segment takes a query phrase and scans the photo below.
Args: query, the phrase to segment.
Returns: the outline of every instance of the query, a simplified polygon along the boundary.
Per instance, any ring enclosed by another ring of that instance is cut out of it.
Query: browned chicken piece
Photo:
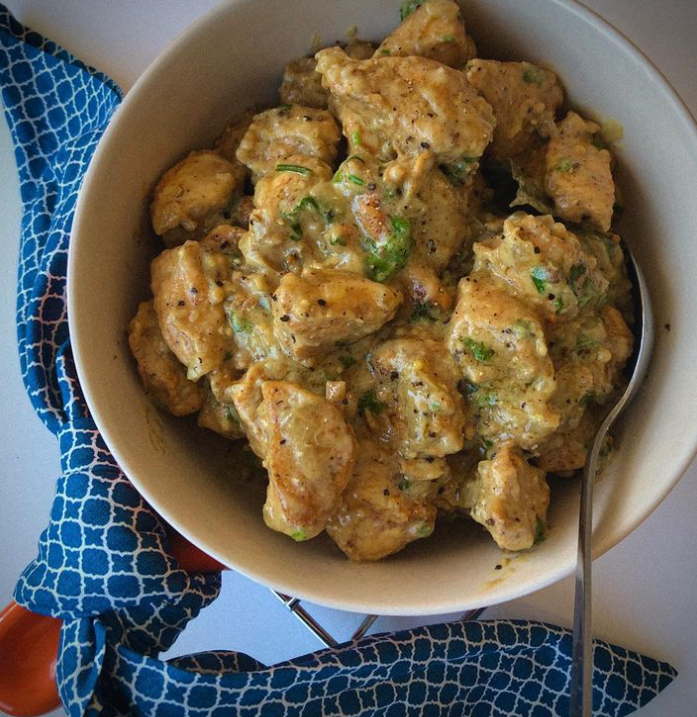
[[[289,63],[285,68],[282,83],[279,91],[281,102],[285,104],[295,104],[318,109],[327,109],[329,93],[322,85],[322,79],[320,74],[316,72],[317,61],[313,57],[303,57]]]
[[[553,364],[549,356],[543,327],[534,310],[497,284],[490,276],[474,274],[459,281],[457,304],[450,323],[448,346],[465,380],[469,403],[477,410],[477,432],[489,441],[498,441],[501,435],[509,436],[525,448],[531,448],[559,427],[560,415],[550,402],[556,387]]]
[[[266,424],[259,419],[257,414],[263,399],[261,387],[264,382],[274,377],[272,369],[262,361],[252,365],[240,380],[228,388],[224,396],[231,401],[252,449],[256,455],[263,458],[266,453],[268,446]]]
[[[526,62],[500,62],[493,60],[474,59],[467,63],[466,77],[492,107],[496,121],[492,147],[495,156],[502,159],[513,157],[530,148],[536,136],[549,137],[554,131],[555,116],[563,101],[564,93],[556,75]]]
[[[198,411],[202,407],[203,397],[201,386],[188,380],[186,374],[186,368],[180,363],[164,341],[152,300],[139,303],[138,312],[129,325],[129,344],[137,363],[138,371],[146,391],[159,404],[175,416],[184,416]]]
[[[402,300],[401,293],[389,287],[362,277],[344,273],[305,269],[300,277],[290,273],[284,276],[273,296],[274,332],[284,351],[295,360],[308,366],[312,366],[329,352],[336,350],[338,344],[351,343],[377,330],[393,318]]]
[[[379,412],[381,420],[375,424],[382,427],[382,421],[387,422],[382,437],[393,443],[401,456],[408,459],[420,457],[440,457],[461,451],[466,436],[472,438],[475,432],[468,418],[465,403],[457,388],[460,377],[457,367],[444,344],[436,340],[394,339],[380,345],[370,357],[370,363],[380,384],[379,403],[385,404]],[[372,410],[368,403],[367,410]]]
[[[352,561],[376,561],[401,550],[410,542],[429,536],[434,531],[436,511],[430,500],[412,496],[408,488],[404,486],[398,463],[390,452],[371,441],[359,442],[356,464],[350,481],[341,498],[338,506],[328,520],[326,528],[328,534],[337,545]]]
[[[473,39],[467,35],[458,4],[450,0],[429,0],[414,11],[383,41],[376,52],[376,56],[419,56],[434,60],[457,69],[462,69],[468,61],[476,55],[476,49]]]
[[[226,317],[222,303],[226,296],[225,283],[230,278],[230,262],[224,253],[207,249],[195,241],[188,241],[182,246],[164,251],[152,262],[151,269],[154,305],[164,340],[182,364],[186,365],[188,379],[195,381],[221,365],[227,355],[234,351],[233,332]]]
[[[254,201],[253,196],[246,195],[239,198],[239,200],[232,208],[230,214],[230,221],[235,225],[248,230],[251,216],[254,209]]]
[[[316,158],[330,164],[336,159],[341,134],[335,119],[328,111],[292,104],[269,110],[256,115],[251,125],[242,140],[237,151],[237,158],[251,170],[253,182],[277,171],[282,166],[295,166],[291,160],[294,155]]]
[[[559,428],[565,431],[575,428],[579,423],[587,405],[593,403],[605,404],[622,384],[621,372],[633,349],[634,337],[619,311],[609,305],[603,311],[600,319],[593,321],[597,325],[590,329],[576,323],[565,328],[559,326],[555,349],[556,379],[557,387],[552,400],[562,416]],[[577,343],[577,350],[573,352],[559,352],[565,337]]]
[[[226,209],[231,203],[234,193],[240,189],[244,181],[245,168],[231,163],[212,151],[193,152],[163,175],[156,186],[151,207],[151,218],[155,233],[159,235],[176,234],[168,244],[181,243],[181,238],[198,238],[201,231],[207,231],[206,220]],[[191,233],[191,237],[181,232]]]
[[[355,461],[355,442],[352,430],[347,424],[341,411],[329,401],[288,381],[263,381],[260,386],[262,400],[253,411],[246,411],[239,392],[235,397],[235,404],[248,435],[263,436],[263,441],[253,441],[252,446],[262,459],[269,475],[269,484],[264,511],[264,519],[268,527],[291,536],[296,540],[305,540],[314,537],[324,529],[328,517],[335,510],[339,497],[348,483]],[[251,414],[254,425],[250,427],[247,423]]]
[[[357,132],[361,135],[361,144],[366,151],[381,158],[392,159],[395,152],[408,156],[429,149],[440,163],[456,162],[464,158],[479,158],[491,139],[495,120],[490,107],[476,92],[462,73],[432,60],[418,57],[380,57],[363,61],[352,60],[339,48],[329,48],[317,53],[318,70],[323,76],[323,84],[332,92],[332,102],[348,138]]]
[[[599,270],[597,258],[585,253],[577,237],[550,216],[535,216],[516,211],[503,222],[503,232],[474,245],[475,271],[491,273],[500,282],[510,287],[523,299],[537,308],[545,318],[553,323],[595,310],[603,301],[609,284]]]
[[[544,536],[546,528],[546,517],[550,499],[550,493],[544,471],[528,464],[520,449],[512,443],[506,443],[500,448],[492,459],[480,462],[477,469],[477,478],[469,488],[472,502],[470,516],[487,529],[500,548],[515,551],[527,549]]]
[[[240,240],[246,231],[241,227],[223,224],[216,227],[204,237],[200,241],[202,247],[224,253],[230,257],[230,261],[233,266],[235,257],[241,264],[241,254],[238,249],[238,245]]]
[[[230,440],[237,440],[245,437],[239,418],[236,413],[234,405],[222,403],[216,398],[212,390],[205,392],[205,399],[198,417],[198,426],[211,430]]]
[[[612,156],[597,138],[601,128],[598,124],[585,120],[573,112],[569,112],[564,120],[559,124],[558,131],[550,140],[546,155],[545,190],[554,202],[556,211],[563,220],[570,222],[580,222],[587,220],[603,232],[610,229],[615,199],[615,190],[611,170]]]
[[[250,110],[246,110],[238,121],[234,122],[227,126],[223,134],[216,143],[215,150],[218,154],[233,165],[238,165],[240,164],[236,157],[237,150],[253,119],[254,113]],[[242,170],[245,176],[246,172],[243,166]]]
[[[549,473],[564,474],[583,468],[585,464],[587,455],[598,427],[598,421],[588,409],[583,414],[577,426],[567,431],[556,432],[543,441],[538,449],[539,456],[534,459],[534,464],[541,469]]]

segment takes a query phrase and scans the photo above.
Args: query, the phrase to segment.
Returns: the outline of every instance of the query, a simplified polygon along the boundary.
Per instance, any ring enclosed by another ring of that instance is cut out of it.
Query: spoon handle
[[[593,666],[592,643],[592,556],[591,547],[593,490],[599,454],[607,433],[601,428],[595,439],[590,456],[585,465],[582,480],[579,526],[577,567],[576,571],[572,660],[569,717],[592,717],[592,670]]]

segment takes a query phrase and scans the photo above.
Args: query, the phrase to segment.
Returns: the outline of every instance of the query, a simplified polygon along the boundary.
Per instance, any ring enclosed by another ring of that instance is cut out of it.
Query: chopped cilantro
[[[409,479],[405,477],[404,477],[402,481],[398,484],[398,488],[403,491],[408,489],[409,488],[411,483]]]
[[[403,21],[423,4],[426,0],[405,0],[401,7],[400,13],[400,17],[401,21]]]
[[[433,401],[428,405],[433,413],[440,411],[442,407],[442,404],[438,401]]]
[[[309,537],[305,532],[301,530],[297,530],[291,534],[292,539],[297,542],[308,541]]]
[[[439,42],[441,43],[450,44],[456,43],[456,38],[452,35],[446,35],[439,38]]]
[[[544,541],[546,537],[546,526],[544,520],[538,516],[536,516],[535,527],[534,541],[533,545],[536,545]]]
[[[577,162],[573,162],[567,158],[563,158],[554,168],[555,171],[566,173],[572,173],[579,166]]]
[[[291,172],[303,175],[304,176],[309,176],[313,174],[313,170],[306,167],[300,165],[288,164],[276,164],[276,172]]]
[[[369,390],[361,396],[358,402],[358,410],[361,412],[369,411],[375,414],[382,412],[388,405],[377,399],[373,391]]]
[[[420,537],[426,537],[430,536],[433,532],[434,526],[428,523],[424,522],[418,528],[417,532]]]
[[[482,342],[478,342],[468,337],[463,337],[462,341],[465,347],[474,357],[478,361],[484,363],[490,363],[491,360],[495,353],[494,350],[488,347]]]
[[[254,328],[250,321],[234,311],[230,311],[228,314],[228,318],[234,332],[237,333],[248,333]]]
[[[533,326],[531,322],[526,320],[518,320],[512,325],[511,329],[516,337],[516,338],[521,339],[530,337],[533,333]]]
[[[522,78],[525,83],[530,84],[534,84],[538,87],[541,87],[541,77],[539,72],[535,68],[527,67],[522,71]]]
[[[388,56],[391,55],[391,51],[387,48],[382,48],[380,51],[380,55]]]
[[[365,180],[358,176],[354,174],[347,174],[346,177],[350,182],[358,186],[362,186],[365,185]]]
[[[597,341],[584,334],[580,334],[577,339],[577,349],[583,350],[592,348],[598,344]]]
[[[553,304],[555,310],[555,314],[558,315],[562,312],[564,307],[564,303],[562,297],[556,297]]]
[[[433,322],[437,320],[437,316],[434,316],[432,312],[434,310],[431,305],[425,302],[419,302],[414,305],[413,311],[408,320],[409,323],[414,323],[418,321],[425,320],[431,321]]]
[[[467,391],[471,401],[474,405],[480,408],[483,408],[496,405],[497,401],[497,395],[495,391],[487,388],[467,383]]]
[[[581,398],[580,403],[582,405],[587,405],[590,403],[595,401],[597,397],[595,391],[589,391]]]
[[[352,144],[357,147],[362,145],[362,139],[361,134],[359,130],[355,130],[351,135],[352,139]]]
[[[356,364],[357,360],[353,356],[347,355],[343,355],[339,357],[340,364],[346,369],[347,369]]]
[[[541,296],[547,293],[547,289],[548,271],[542,266],[535,266],[530,271],[530,275],[537,291]]]
[[[463,184],[467,176],[475,167],[477,159],[473,157],[463,157],[451,164],[441,165],[441,169],[450,182],[454,185],[458,185]]]
[[[228,405],[226,408],[226,417],[228,421],[233,422],[240,425],[240,419],[238,414],[234,406]]]
[[[412,246],[411,226],[409,220],[399,217],[391,217],[392,232],[386,242],[378,246],[373,240],[366,240],[364,248],[368,251],[365,260],[366,272],[371,279],[378,282],[386,281],[403,268],[407,262]]]

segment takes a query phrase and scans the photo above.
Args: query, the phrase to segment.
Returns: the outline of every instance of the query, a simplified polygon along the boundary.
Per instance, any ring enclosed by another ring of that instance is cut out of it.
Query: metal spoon
[[[574,623],[569,717],[592,717],[592,681],[593,659],[592,637],[591,574],[592,552],[591,548],[593,491],[599,456],[609,429],[641,385],[651,358],[654,338],[653,314],[646,281],[629,247],[623,243],[623,247],[634,275],[635,300],[640,318],[639,325],[641,331],[633,373],[625,391],[604,420],[596,435],[583,472],[579,521],[578,552],[575,590]]]

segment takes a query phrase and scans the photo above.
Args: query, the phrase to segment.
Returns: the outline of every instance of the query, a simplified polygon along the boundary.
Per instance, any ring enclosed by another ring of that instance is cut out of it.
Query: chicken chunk
[[[491,278],[481,274],[474,274],[460,280],[456,307],[450,323],[448,346],[465,380],[470,404],[477,410],[478,433],[487,440],[495,442],[502,436],[512,437],[524,448],[532,448],[557,428],[560,418],[558,411],[550,403],[556,387],[553,364],[549,356],[543,328],[537,315],[524,303],[496,284]]]
[[[226,293],[224,286],[230,277],[230,263],[225,254],[202,247],[198,241],[188,241],[182,246],[164,251],[152,262],[151,269],[154,306],[165,343],[187,369],[187,377],[194,382],[221,365],[228,354],[234,351],[233,331],[228,322],[223,306]]]
[[[547,438],[538,448],[538,457],[534,459],[534,464],[542,470],[552,473],[567,473],[583,468],[586,462],[587,455],[598,427],[598,421],[592,413],[586,410],[577,426],[566,431],[558,431]]]
[[[237,152],[237,158],[252,171],[252,181],[256,182],[263,177],[278,171],[280,167],[296,167],[292,159],[294,155],[316,158],[330,165],[336,158],[338,145],[341,135],[338,125],[332,115],[327,111],[294,104],[269,110],[256,115],[247,132],[242,139]]]
[[[477,469],[478,476],[471,489],[474,501],[470,513],[472,518],[488,530],[500,548],[515,551],[530,548],[536,541],[544,537],[550,494],[544,471],[528,464],[520,450],[510,442],[501,447],[492,459],[480,462]]]
[[[230,440],[237,440],[245,437],[239,417],[236,412],[234,405],[220,402],[215,396],[212,390],[208,390],[205,394],[205,399],[198,417],[198,425],[203,428],[209,429]]]
[[[555,74],[525,62],[500,62],[493,60],[474,59],[467,63],[466,75],[469,81],[492,107],[496,121],[492,147],[495,156],[502,159],[513,157],[530,148],[536,135],[547,138],[554,132],[555,115],[563,101],[563,91]]]
[[[242,174],[246,177],[246,170],[237,159],[236,154],[238,148],[243,138],[247,132],[253,120],[254,115],[251,110],[247,110],[242,115],[240,119],[228,125],[222,135],[216,143],[215,152],[227,161],[237,167],[241,167]]]
[[[285,161],[293,166],[301,167],[304,171],[276,171],[260,180],[255,187],[255,208],[250,219],[250,230],[240,242],[240,247],[248,266],[257,270],[275,272],[298,270],[304,263],[304,257],[319,243],[327,225],[320,212],[312,212],[306,199],[315,186],[330,179],[332,175],[331,168],[321,160],[294,154]]]
[[[600,130],[600,126],[593,122],[585,120],[573,112],[569,112],[564,120],[559,124],[558,131],[550,140],[546,154],[545,188],[548,195],[553,199],[556,211],[563,220],[570,222],[581,222],[587,219],[598,229],[605,232],[610,229],[615,199],[615,192],[611,169],[612,156],[595,137]]]
[[[176,416],[184,416],[198,411],[202,407],[203,397],[201,387],[187,379],[185,367],[180,363],[164,341],[152,300],[139,303],[138,312],[129,325],[129,344],[132,352],[137,361],[138,371],[146,391],[159,404]]]
[[[322,79],[320,74],[316,72],[317,61],[312,57],[304,57],[291,62],[285,67],[282,83],[279,92],[282,103],[299,105],[307,107],[327,110],[329,93],[322,85]]]
[[[348,483],[355,459],[355,439],[340,410],[326,399],[287,381],[264,381],[260,386],[262,400],[253,412],[255,422],[259,425],[247,429],[249,433],[263,437],[261,441],[255,441],[252,446],[262,459],[269,475],[269,484],[264,511],[264,519],[268,527],[300,540],[314,537],[324,529],[328,517],[335,510],[339,497]],[[238,409],[243,424],[247,423],[250,413]],[[235,399],[235,405],[240,407],[239,392]]]
[[[557,388],[552,400],[562,415],[560,430],[569,430],[577,427],[587,405],[593,403],[605,404],[615,392],[617,386],[622,384],[621,372],[633,349],[633,335],[617,308],[607,306],[599,317],[589,317],[584,321],[577,321],[560,327],[553,333]]]
[[[317,53],[318,70],[323,76],[323,85],[331,91],[335,108],[347,137],[359,132],[365,150],[381,158],[392,159],[395,151],[402,155],[413,155],[428,148],[440,163],[454,163],[464,158],[473,159],[480,157],[491,138],[495,121],[490,107],[473,89],[462,73],[432,60],[418,57],[383,57],[362,61],[351,60],[340,48],[329,48]]]
[[[474,245],[475,262],[474,269],[490,273],[503,283],[513,288],[520,296],[537,307],[549,321],[558,321],[557,317],[572,318],[581,311],[593,309],[604,301],[609,284],[597,268],[597,259],[584,252],[576,236],[550,216],[533,216],[517,211],[504,221],[502,234]]]
[[[474,434],[473,427],[469,421],[464,400],[457,388],[459,377],[457,367],[443,344],[435,340],[395,339],[381,344],[370,357],[370,363],[380,384],[379,401],[369,403],[364,398],[363,403],[369,411],[372,406],[379,407],[380,419],[386,422],[382,436],[393,443],[402,457],[409,459],[423,457],[440,457],[461,451],[466,435],[471,438]]]
[[[236,191],[240,190],[244,181],[245,168],[238,164],[233,164],[212,151],[193,152],[163,175],[156,186],[151,207],[151,217],[155,234],[164,235],[168,244],[181,243],[180,238],[182,232],[187,232],[182,238],[197,238],[211,227],[205,222],[229,206]],[[172,241],[167,241],[168,233],[174,233]]]
[[[377,330],[393,318],[402,300],[401,293],[386,286],[361,277],[340,272],[331,272],[305,269],[300,278],[290,273],[284,276],[273,297],[274,332],[285,352],[294,359],[310,367],[328,353],[336,349],[337,344],[351,343]]]
[[[405,19],[396,30],[386,37],[376,52],[376,56],[420,56],[434,60],[457,69],[463,68],[468,61],[476,55],[476,48],[474,42],[466,33],[457,3],[450,0],[430,0],[419,7]]]
[[[337,545],[352,561],[376,561],[401,550],[410,542],[431,535],[435,525],[436,509],[429,500],[412,496],[404,487],[398,464],[390,452],[368,440],[359,442],[356,463],[349,483],[342,495],[338,506],[328,520],[326,528],[328,534]]]

